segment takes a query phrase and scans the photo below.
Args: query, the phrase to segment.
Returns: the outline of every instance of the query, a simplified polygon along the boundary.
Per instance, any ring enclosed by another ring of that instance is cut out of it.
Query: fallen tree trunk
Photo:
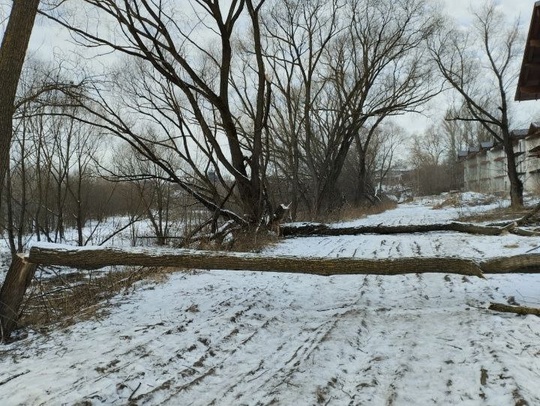
[[[41,243],[33,246],[30,250],[27,260],[34,263],[46,265],[56,265],[90,269],[115,265],[180,267],[181,268],[263,271],[325,275],[365,274],[386,275],[395,275],[413,273],[451,273],[482,277],[482,270],[473,260],[454,258],[426,257],[387,259],[334,258],[322,258],[287,256],[272,256],[250,253],[193,250],[183,249],[158,249],[98,247],[79,247],[57,246],[53,244]]]
[[[463,258],[425,257],[407,257],[387,259],[344,258],[284,256],[273,256],[254,253],[158,248],[83,247],[59,245],[47,243],[36,243],[24,260],[36,264],[66,266],[88,269],[117,265],[144,266],[163,266],[198,269],[247,270],[313,274],[324,275],[359,274],[394,275],[413,273],[452,273],[480,277],[484,274],[522,273],[540,273],[540,254],[534,253],[492,258],[481,261]]]
[[[533,315],[540,316],[540,308],[534,308],[522,306],[514,306],[498,303],[491,303],[488,309],[493,311],[513,313],[521,315],[529,315],[529,314]]]
[[[460,258],[425,257],[384,259],[340,258],[323,258],[284,256],[272,256],[248,253],[190,250],[184,249],[147,248],[80,247],[41,243],[32,246],[28,255],[15,257],[2,288],[1,294],[5,301],[0,304],[1,337],[3,341],[7,340],[16,325],[19,308],[27,288],[38,264],[66,266],[91,269],[117,265],[156,267],[175,267],[193,269],[245,270],[326,275],[353,275],[357,274],[396,275],[415,273],[450,273],[483,278],[484,273],[540,272],[540,254],[519,255],[511,257],[489,259],[481,262]]]
[[[299,225],[291,224],[285,224],[280,227],[283,237],[309,236],[331,236],[348,235],[371,234],[394,234],[415,233],[438,232],[448,231],[466,233],[480,235],[487,235],[494,236],[516,231],[516,224],[514,223],[501,227],[495,226],[487,226],[468,223],[454,222],[448,223],[411,225],[398,225],[394,226],[380,225],[365,225],[350,227],[332,227],[325,224],[317,223],[303,223]]]

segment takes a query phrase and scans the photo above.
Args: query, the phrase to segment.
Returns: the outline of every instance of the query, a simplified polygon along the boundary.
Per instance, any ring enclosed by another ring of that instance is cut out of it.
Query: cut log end
[[[32,263],[28,262],[25,255],[13,255],[12,262],[0,291],[0,337],[1,341],[6,342],[10,337],[12,331],[16,328],[18,317],[19,309],[26,291],[35,273],[37,265]]]

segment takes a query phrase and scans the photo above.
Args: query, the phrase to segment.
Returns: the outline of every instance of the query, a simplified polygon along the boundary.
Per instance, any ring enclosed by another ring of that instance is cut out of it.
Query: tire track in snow
[[[374,404],[401,405],[418,404],[415,393],[431,393],[433,404],[494,404],[503,399],[511,405],[522,399],[530,405],[539,403],[537,397],[528,397],[523,385],[506,381],[506,388],[498,393],[496,386],[490,387],[489,378],[486,399],[481,399],[480,384],[481,361],[491,360],[490,365],[494,371],[504,371],[504,366],[491,358],[501,350],[491,344],[494,338],[482,332],[474,333],[480,326],[485,325],[484,317],[493,317],[491,313],[479,311],[478,315],[469,316],[477,309],[470,309],[465,304],[466,298],[472,293],[467,291],[468,283],[453,276],[445,280],[447,284],[456,285],[447,297],[434,302],[433,293],[428,299],[423,289],[430,286],[417,277],[418,288],[414,289],[414,279],[403,287],[404,292],[410,293],[400,295],[401,306],[394,304],[388,308],[379,306],[388,302],[384,287],[379,285],[377,290],[379,297],[370,308],[359,308],[342,314],[333,330],[331,340],[339,342],[339,352],[335,347],[323,348],[327,358],[337,357],[354,359],[354,362],[345,363],[347,368],[329,377],[327,384],[320,389],[319,395],[322,400],[337,404]],[[459,342],[462,335],[457,326],[440,323],[450,317],[464,320],[461,329],[466,328],[475,339],[471,342]],[[360,325],[355,338],[345,342],[339,339],[351,329],[345,326],[352,323]],[[498,331],[496,324],[486,328]],[[473,364],[479,367],[471,369],[471,356],[474,360]],[[428,310],[419,313],[418,305]],[[430,381],[424,382],[426,377],[430,377]],[[483,345],[478,345],[478,340],[482,341]]]

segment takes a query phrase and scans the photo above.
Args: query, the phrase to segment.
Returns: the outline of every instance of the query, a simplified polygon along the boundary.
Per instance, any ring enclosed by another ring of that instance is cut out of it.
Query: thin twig
[[[131,401],[133,397],[138,390],[141,386],[142,383],[140,381],[138,385],[135,389],[131,394],[128,399],[130,401]]]
[[[30,372],[30,370],[25,370],[25,371],[11,376],[1,381],[0,382],[0,386],[5,384],[11,381],[12,380],[17,378]]]

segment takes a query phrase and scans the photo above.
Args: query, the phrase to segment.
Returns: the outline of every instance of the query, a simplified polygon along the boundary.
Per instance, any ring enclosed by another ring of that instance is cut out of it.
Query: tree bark
[[[0,93],[0,188],[3,184],[9,165],[9,153],[12,136],[12,119],[14,111],[14,103],[19,80],[33,26],[39,3],[39,0],[14,0],[9,20],[5,31],[0,50],[0,78],[2,78],[2,90]]]
[[[0,49],[0,77],[2,81],[2,88],[0,92],[0,191],[3,187],[5,178],[9,169],[10,155],[10,150],[13,132],[12,126],[16,93],[30,38],[39,4],[39,0],[14,0]],[[12,264],[8,272],[0,293],[0,314],[1,340],[6,340],[9,336],[16,323],[18,310],[24,294],[35,269],[35,265],[28,265],[22,262],[19,257],[15,255],[12,260]]]
[[[7,341],[17,324],[19,309],[27,289],[35,273],[37,265],[29,262],[21,255],[14,255],[12,259],[11,265],[1,289],[0,294],[0,337],[3,342]]]
[[[513,146],[513,141],[509,134],[505,140],[505,150],[507,158],[507,164],[508,178],[510,182],[510,188],[511,208],[518,209],[523,207],[523,183],[519,177],[518,170],[516,162],[516,158]]]
[[[33,245],[27,260],[35,264],[68,266],[90,269],[115,265],[144,266],[161,266],[203,269],[238,270],[315,274],[328,276],[333,275],[371,274],[380,275],[397,275],[411,273],[452,273],[482,277],[482,271],[478,265],[471,260],[451,258],[422,258],[376,259],[342,258],[322,258],[287,256],[271,256],[259,254],[177,249],[131,249],[92,247],[71,247],[44,243]]]
[[[489,259],[479,263],[479,265],[484,273],[494,274],[517,273],[540,273],[540,254],[534,254],[524,254],[512,256]]]
[[[182,249],[148,248],[127,249],[111,247],[82,247],[59,245],[47,243],[35,243],[25,260],[32,263],[46,265],[69,266],[78,268],[89,269],[118,265],[137,266],[159,266],[204,269],[243,270],[328,275],[360,274],[393,275],[415,273],[451,273],[482,277],[486,274],[521,273],[540,273],[540,254],[526,254],[504,257],[493,258],[482,261],[460,258],[427,257],[383,259],[345,258],[321,258],[290,256],[273,256],[250,253]]]

